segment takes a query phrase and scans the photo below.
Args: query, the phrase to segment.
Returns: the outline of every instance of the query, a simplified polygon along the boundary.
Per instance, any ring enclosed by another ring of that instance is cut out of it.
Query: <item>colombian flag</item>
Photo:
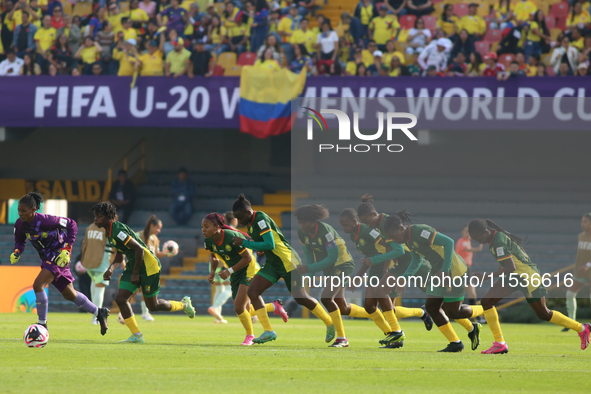
[[[305,67],[299,75],[285,69],[274,71],[254,66],[244,66],[241,72],[239,109],[240,119],[240,132],[248,133],[258,138],[263,138],[288,132],[291,128],[291,99],[299,96],[303,91],[306,80],[306,72]]]

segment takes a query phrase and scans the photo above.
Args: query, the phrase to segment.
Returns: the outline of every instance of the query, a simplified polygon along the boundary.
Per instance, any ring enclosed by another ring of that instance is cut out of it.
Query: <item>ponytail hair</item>
[[[216,212],[212,212],[203,218],[210,221],[222,229],[234,231],[238,232],[245,236],[246,239],[250,239],[249,235],[246,233],[232,227],[228,225],[226,225],[224,216]]]
[[[298,221],[307,221],[314,222],[320,220],[327,219],[329,216],[329,211],[324,205],[312,204],[310,205],[306,205],[296,208],[294,212],[294,215]]]
[[[358,207],[357,212],[359,216],[364,216],[377,212],[373,204],[372,203],[374,200],[373,196],[369,195],[370,194],[366,194],[361,197],[362,205],[361,203]]]
[[[38,192],[30,192],[23,196],[19,201],[19,203],[22,203],[35,210],[39,210],[40,206],[44,199],[44,196]]]
[[[156,215],[151,215],[148,219],[144,229],[143,232],[145,242],[147,242],[149,238],[149,234],[150,228],[153,225],[157,225],[160,221],[157,217]]]
[[[251,204],[242,193],[238,196],[238,198],[234,203],[232,209],[233,212],[242,211],[247,211],[251,209]]]
[[[384,231],[387,232],[397,229],[400,225],[412,223],[412,214],[405,209],[405,210],[398,211],[391,215],[385,220],[384,225]]]
[[[481,235],[487,230],[502,232],[514,242],[518,245],[521,246],[525,245],[527,241],[527,237],[525,238],[521,238],[517,236],[512,234],[501,227],[490,219],[475,219],[468,225],[470,235]]]
[[[346,208],[341,212],[340,217],[341,219],[345,218],[352,221],[359,222],[359,218],[357,212],[352,208]]]

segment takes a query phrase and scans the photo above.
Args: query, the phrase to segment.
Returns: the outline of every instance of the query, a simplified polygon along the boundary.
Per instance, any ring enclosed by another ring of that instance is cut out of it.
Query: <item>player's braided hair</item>
[[[147,242],[149,238],[149,234],[150,228],[152,225],[156,225],[160,223],[160,219],[158,219],[156,215],[151,215],[148,219],[145,227],[143,231],[144,238],[145,242]]]
[[[476,219],[471,221],[469,225],[469,232],[472,237],[475,236],[477,237],[483,234],[487,230],[493,230],[501,232],[508,236],[512,241],[521,246],[525,244],[527,240],[527,236],[525,239],[512,234],[501,227],[490,219]]]
[[[329,218],[329,210],[325,206],[316,204],[312,204],[310,205],[306,205],[299,207],[294,211],[294,215],[298,221],[308,221],[312,222]]]
[[[251,204],[242,193],[238,196],[238,198],[234,203],[232,209],[233,212],[243,211],[247,211],[251,209]]]
[[[25,204],[31,208],[36,210],[40,210],[40,206],[44,199],[43,195],[37,192],[30,192],[23,196],[19,201],[19,203],[21,203]]]
[[[369,195],[370,194],[366,194],[361,197],[362,205],[361,203],[358,207],[357,212],[359,216],[366,216],[371,214],[375,212],[377,213],[377,211],[372,203],[374,200],[373,196]]]
[[[248,239],[250,239],[247,233],[241,231],[236,229],[233,227],[226,224],[224,216],[216,212],[212,212],[204,217],[204,219],[210,221],[215,225],[223,229],[225,229],[239,232],[243,235]]]
[[[345,218],[352,221],[357,222],[359,221],[358,215],[356,211],[352,208],[346,208],[341,212],[340,217],[341,219]]]
[[[384,225],[384,231],[387,232],[395,230],[402,224],[412,223],[412,214],[405,209],[405,210],[398,211],[391,215],[385,220]]]
[[[106,217],[110,220],[115,220],[117,216],[117,211],[115,205],[110,202],[106,201],[107,202],[101,202],[96,204],[92,207],[90,211],[94,213],[95,215],[100,214]]]

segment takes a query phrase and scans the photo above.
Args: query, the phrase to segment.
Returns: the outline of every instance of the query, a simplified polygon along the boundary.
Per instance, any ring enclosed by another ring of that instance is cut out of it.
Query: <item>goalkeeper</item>
[[[41,270],[34,282],[33,287],[36,297],[36,304],[39,324],[47,328],[48,299],[45,289],[50,283],[62,294],[65,299],[73,302],[80,308],[94,315],[99,323],[102,336],[108,331],[107,318],[110,311],[106,308],[99,308],[95,305],[83,294],[75,290],[73,286],[74,279],[70,271],[70,258],[77,231],[77,223],[72,219],[43,214],[37,212],[41,207],[43,196],[38,193],[28,193],[19,200],[18,207],[19,218],[14,225],[15,243],[14,251],[10,257],[11,264],[18,262],[28,240],[37,251],[41,260]]]

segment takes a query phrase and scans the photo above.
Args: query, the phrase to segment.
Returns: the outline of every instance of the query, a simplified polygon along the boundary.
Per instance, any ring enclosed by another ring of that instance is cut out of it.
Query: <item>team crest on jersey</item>
[[[229,245],[226,245],[225,247],[226,251],[230,252],[232,249],[233,248]]]
[[[249,284],[252,278],[247,277],[246,280]]]
[[[366,243],[364,239],[360,239],[359,241],[359,245],[362,246],[364,246]]]
[[[336,276],[340,275],[342,271],[337,269],[335,272]]]
[[[150,290],[150,286],[145,286],[146,292],[149,292]]]
[[[308,242],[310,242],[308,237],[306,235],[305,239],[305,243],[308,244],[310,243]]]

